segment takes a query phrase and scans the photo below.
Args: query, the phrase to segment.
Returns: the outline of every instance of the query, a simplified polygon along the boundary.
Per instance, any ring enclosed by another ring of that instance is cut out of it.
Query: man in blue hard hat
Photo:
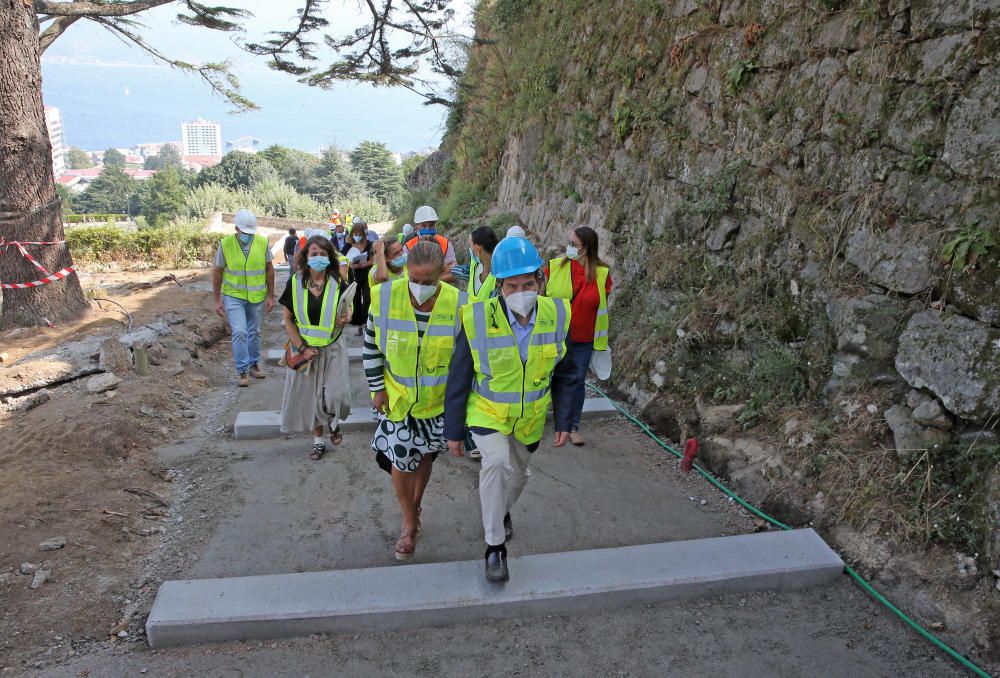
[[[479,486],[486,545],[485,574],[489,581],[502,582],[509,580],[506,543],[513,535],[510,512],[528,481],[530,455],[539,447],[550,403],[554,412],[555,428],[554,447],[562,447],[568,441],[573,411],[573,394],[578,378],[567,345],[571,310],[564,300],[538,296],[544,263],[533,245],[526,238],[507,237],[496,246],[492,258],[492,271],[501,295],[463,307],[460,329],[447,380],[444,433],[453,456],[463,457],[466,424],[482,456]]]

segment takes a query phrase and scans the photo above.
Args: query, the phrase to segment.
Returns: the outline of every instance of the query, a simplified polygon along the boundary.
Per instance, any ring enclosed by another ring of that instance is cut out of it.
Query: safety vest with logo
[[[467,302],[465,293],[446,283],[440,283],[440,288],[422,337],[418,333],[418,325],[410,297],[408,277],[378,285],[371,300],[371,314],[374,320],[376,343],[384,359],[385,388],[389,403],[388,418],[392,421],[401,421],[409,414],[418,419],[432,418],[441,415],[444,409],[446,387],[450,363],[461,324],[460,308]]]
[[[405,263],[402,269],[399,273],[394,273],[390,267],[387,271],[387,282],[391,282],[400,278],[404,278],[408,276],[408,268]],[[374,279],[374,275],[377,269],[376,265],[369,270],[368,278],[370,287],[374,288],[378,284],[384,284],[382,283],[376,283]]]
[[[473,292],[476,280],[478,280],[479,270],[481,263],[477,264],[474,260],[470,262],[468,290],[470,301],[484,301],[490,298],[496,287],[496,278],[492,273],[488,273],[477,294]]]
[[[300,275],[295,275],[291,278],[294,282],[293,297],[293,313],[300,335],[305,343],[314,348],[320,348],[334,343],[339,337],[339,333],[334,337],[336,310],[339,302],[340,286],[336,279],[328,277],[323,296],[319,324],[312,324],[308,314],[309,293]]]
[[[599,304],[596,316],[594,339],[594,350],[599,351],[607,350],[608,344],[609,319],[607,301],[607,282],[609,270],[606,266],[599,266],[596,273],[599,296]],[[549,261],[549,277],[546,287],[546,296],[571,300],[575,296],[572,284],[572,263],[564,258],[559,258]]]
[[[447,255],[447,251],[449,243],[448,239],[446,237],[439,235],[432,236],[441,248],[443,254]],[[416,236],[407,241],[405,245],[406,249],[411,249],[421,238],[423,236]]]
[[[222,238],[221,245],[226,264],[223,270],[222,294],[253,303],[264,302],[267,292],[266,283],[266,265],[267,239],[263,236],[255,235],[248,253],[245,255],[236,234]]]
[[[466,422],[469,427],[482,427],[513,435],[524,444],[532,444],[541,438],[551,400],[551,380],[555,368],[565,355],[570,318],[570,309],[564,300],[539,296],[535,313],[535,323],[529,341],[527,360],[522,361],[514,334],[499,298],[470,304],[463,309],[463,323],[474,363],[475,375],[467,408]]]

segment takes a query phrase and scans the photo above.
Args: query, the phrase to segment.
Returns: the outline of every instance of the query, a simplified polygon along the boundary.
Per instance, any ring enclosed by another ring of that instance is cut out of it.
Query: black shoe
[[[485,556],[485,576],[488,581],[497,582],[505,582],[509,580],[509,573],[507,563],[507,551],[504,545],[498,546],[488,546]]]
[[[513,538],[512,522],[511,517],[509,513],[507,513],[504,518],[503,522],[505,533],[505,540],[509,541]]]

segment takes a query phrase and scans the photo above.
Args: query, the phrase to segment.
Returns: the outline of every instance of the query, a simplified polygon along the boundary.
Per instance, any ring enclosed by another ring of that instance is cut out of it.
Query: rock
[[[906,399],[907,406],[913,410],[917,409],[921,406],[934,401],[933,396],[921,391],[913,389],[908,392]]]
[[[899,339],[899,350],[895,360],[896,370],[913,388],[930,390],[948,411],[964,419],[982,423],[1000,411],[1000,330],[963,316],[947,315],[937,310],[929,310],[913,315]]]
[[[192,410],[183,410],[182,409],[181,414],[182,417],[192,419],[196,417],[196,412]]]
[[[839,297],[828,302],[826,308],[836,339],[837,352],[834,357],[833,371],[834,379],[827,392],[840,390],[841,386],[853,386],[870,383],[875,378],[893,374],[893,363],[897,348],[897,338],[901,328],[901,321],[906,311],[902,303],[884,295],[871,294],[859,298]]]
[[[953,425],[953,420],[936,400],[932,400],[924,403],[913,409],[912,416],[915,423],[947,431],[951,429]]]
[[[0,573],[0,586],[7,586],[13,583],[15,579],[16,575],[11,572]]]
[[[94,376],[89,379],[86,384],[86,390],[91,394],[97,394],[102,393],[114,388],[121,383],[121,379],[112,373],[103,373]]]
[[[51,574],[50,570],[38,569],[34,573],[30,588],[35,589],[39,588],[47,581]]]
[[[932,244],[914,238],[913,228],[899,223],[896,228],[878,233],[866,226],[855,232],[849,239],[847,245],[847,260],[868,276],[871,281],[888,289],[906,294],[916,294],[930,287],[934,281],[934,260]]]
[[[740,413],[745,409],[747,403],[741,403],[730,405],[706,406],[697,399],[696,404],[701,433],[705,435],[725,432],[734,426]]]
[[[39,550],[44,551],[52,551],[61,549],[66,546],[67,541],[65,537],[55,537],[39,543]]]
[[[979,259],[976,268],[967,272],[957,269],[952,270],[947,285],[943,291],[946,301],[964,314],[995,327],[1000,327],[1000,294],[996,294],[1000,286],[1000,255],[990,254]]]
[[[943,152],[941,156],[942,161],[949,164],[951,168],[960,174],[983,178],[1000,176],[1000,144],[995,143],[1000,136],[1000,89],[996,85],[1000,77],[1000,66],[993,64],[980,70],[971,88],[966,88],[964,96],[959,97],[949,115]]]
[[[159,416],[158,412],[153,408],[149,406],[144,406],[139,407],[139,413],[143,415],[148,417],[155,418]]]
[[[20,398],[5,398],[5,405],[0,407],[0,411],[5,411],[26,412],[47,402],[51,399],[51,392],[47,389],[43,388],[31,394]]]
[[[1000,469],[994,469],[986,480],[986,486],[987,490],[985,503],[986,513],[984,524],[988,526],[988,535],[986,541],[987,546],[986,561],[994,572],[1000,572]],[[1000,573],[995,575],[1000,578]],[[997,588],[1000,589],[1000,583]]]
[[[666,395],[660,395],[651,400],[641,411],[641,417],[656,431],[667,439],[680,441],[682,436],[682,422],[673,404]]]
[[[10,360],[9,353],[5,352],[0,352],[0,364],[9,364]]]
[[[712,470],[729,478],[741,494],[758,501],[767,495],[768,479],[788,477],[792,474],[785,464],[779,450],[765,446],[760,442],[749,437],[733,438],[718,436],[712,436],[704,439],[699,451],[699,458]]]
[[[706,245],[710,251],[719,251],[724,249],[731,241],[733,237],[740,229],[740,223],[729,217],[722,217],[706,239]]]
[[[33,574],[37,571],[40,566],[36,564],[25,562],[20,565],[20,573],[23,575],[29,575]]]
[[[934,602],[926,591],[920,590],[915,594],[912,605],[913,610],[920,620],[928,624],[944,624],[946,621],[946,616],[939,606]]]
[[[162,316],[162,321],[172,326],[175,325],[182,324],[185,322],[185,318],[172,311],[170,311]]]
[[[178,376],[184,373],[185,369],[184,366],[178,363],[166,366],[165,370],[167,375],[171,377]]]
[[[914,461],[926,450],[945,444],[949,439],[948,434],[940,430],[919,425],[913,419],[911,410],[903,405],[895,405],[886,411],[885,420],[892,432],[897,456],[903,461]]]
[[[102,341],[100,346],[99,359],[98,363],[100,368],[106,372],[118,374],[123,374],[131,368],[132,362],[130,353],[120,341],[115,336]]]
[[[881,570],[889,561],[892,555],[891,547],[883,540],[875,536],[869,536],[861,533],[849,526],[841,523],[833,529],[832,536],[833,540],[845,553],[850,558],[856,560],[868,569],[875,570]]]
[[[141,327],[118,337],[118,341],[126,348],[132,349],[138,346],[148,346],[157,341],[160,335],[156,330],[149,327]]]

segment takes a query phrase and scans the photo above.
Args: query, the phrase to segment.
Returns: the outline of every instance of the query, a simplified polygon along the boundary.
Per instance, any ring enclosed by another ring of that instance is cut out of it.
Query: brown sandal
[[[340,445],[343,441],[343,434],[339,426],[332,432],[331,431],[329,438],[334,446]]]
[[[415,532],[412,532],[404,528],[395,546],[395,558],[399,561],[404,561],[412,558],[415,552],[416,542]],[[407,540],[410,546],[405,545]]]

